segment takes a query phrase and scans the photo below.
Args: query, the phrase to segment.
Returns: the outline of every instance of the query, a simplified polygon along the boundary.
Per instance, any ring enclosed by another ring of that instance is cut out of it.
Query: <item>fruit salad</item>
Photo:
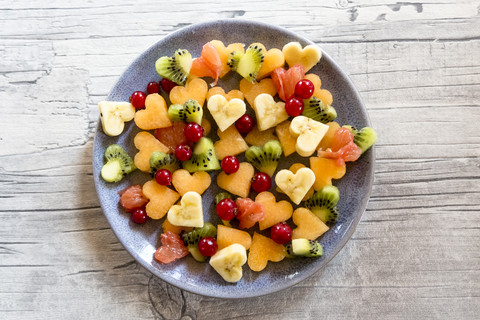
[[[357,128],[350,124],[341,124],[335,121],[337,115],[330,90],[323,88],[320,76],[309,72],[322,58],[321,50],[314,45],[302,46],[296,42],[287,43],[281,48],[267,49],[261,42],[246,46],[240,43],[224,45],[221,41],[213,40],[204,45],[200,56],[193,58],[188,49],[179,49],[170,56],[159,57],[154,66],[161,79],[147,84],[146,91],[133,91],[129,101],[103,101],[99,103],[100,116],[104,134],[116,137],[123,132],[125,122],[133,120],[141,131],[133,138],[137,153],[130,156],[119,143],[108,146],[105,151],[105,162],[100,175],[107,183],[117,183],[134,170],[144,171],[147,182],[142,185],[131,185],[119,193],[119,203],[138,225],[163,218],[160,245],[153,258],[160,264],[168,264],[190,255],[200,263],[207,263],[227,282],[238,282],[242,277],[245,263],[253,272],[261,272],[270,263],[278,263],[286,258],[293,259],[319,258],[324,253],[319,239],[336,223],[341,213],[337,204],[348,196],[341,194],[331,181],[343,178],[347,169],[346,162],[355,161],[375,143],[378,134],[371,127]],[[205,221],[205,212],[209,207],[202,206],[202,194],[212,186],[212,179],[222,191],[215,196],[212,215],[214,221]],[[238,88],[227,92],[221,86],[221,79],[229,73],[238,80]],[[287,169],[278,170],[279,163],[296,153],[306,161],[294,163]]]

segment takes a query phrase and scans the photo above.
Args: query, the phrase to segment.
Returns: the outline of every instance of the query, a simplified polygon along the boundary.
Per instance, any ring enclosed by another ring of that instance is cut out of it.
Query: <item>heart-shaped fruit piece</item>
[[[297,139],[290,134],[290,124],[291,122],[287,120],[279,124],[275,127],[275,131],[281,144],[285,158],[296,151],[296,141]]]
[[[258,130],[258,126],[254,126],[254,128],[249,132],[245,138],[245,141],[250,145],[252,145],[262,147],[266,142],[274,140],[278,140],[278,139],[273,133],[275,129],[276,128],[272,128],[262,131]]]
[[[300,163],[293,163],[288,170],[295,174],[298,170],[302,168],[306,168],[306,166]],[[303,201],[305,201],[312,197],[315,191],[313,187],[312,186],[302,200]],[[277,186],[276,191],[282,193],[284,192],[279,188]]]
[[[265,212],[264,208],[262,204],[256,202],[249,198],[238,198],[234,201],[237,207],[237,213],[236,218],[239,222],[239,228],[244,229],[253,227],[256,223],[263,220],[265,216]]]
[[[222,95],[218,94],[213,96],[208,100],[207,107],[218,126],[221,131],[225,131],[229,127],[246,112],[246,106],[243,100],[237,99],[236,98],[229,101]]]
[[[315,181],[315,174],[311,169],[307,168],[301,168],[294,174],[292,171],[284,169],[278,172],[275,178],[276,183],[278,188],[288,196],[295,204],[299,204],[313,185]]]
[[[180,195],[173,190],[165,186],[159,185],[155,180],[151,180],[146,182],[143,186],[142,191],[143,195],[150,200],[147,204],[145,209],[148,216],[153,219],[159,219],[163,218],[168,211],[171,206],[179,199]]]
[[[247,162],[243,162],[239,164],[239,168],[237,172],[228,175],[223,171],[218,174],[217,179],[217,185],[221,188],[231,193],[244,198],[248,196],[251,184],[251,180],[254,175],[254,167]]]
[[[162,224],[162,232],[164,233],[168,231],[179,235],[183,232],[188,232],[194,229],[191,227],[187,227],[175,226],[171,224],[166,218]]]
[[[215,47],[209,42],[203,46],[201,54],[199,58],[193,60],[190,72],[191,75],[199,77],[203,77],[208,76],[214,79],[213,86],[217,83],[220,73],[222,69],[222,62],[219,54]]]
[[[172,183],[174,187],[182,196],[190,191],[194,191],[201,195],[207,190],[211,183],[211,177],[207,172],[203,171],[196,172],[191,175],[187,170],[183,169],[179,169],[174,172],[172,176]]]
[[[244,100],[244,94],[239,90],[232,90],[227,93],[225,93],[224,89],[221,87],[214,87],[210,88],[207,94],[207,102],[213,96],[219,94],[223,96],[229,101],[236,98],[237,99]]]
[[[169,148],[163,144],[158,140],[151,134],[147,132],[143,131],[137,134],[134,139],[134,146],[140,151],[135,155],[134,160],[135,166],[140,170],[144,172],[150,172],[150,158],[153,152],[156,151],[167,153],[171,152]]]
[[[189,191],[182,196],[180,203],[180,205],[173,205],[168,211],[167,218],[171,224],[176,226],[193,227],[203,227],[204,223],[203,214],[202,199],[199,193],[193,191]]]
[[[239,74],[245,79],[250,82],[255,82],[256,78],[264,60],[264,54],[265,52],[263,48],[255,44],[251,44],[246,50],[245,53],[234,51],[229,54],[228,61],[228,65],[231,69]]]
[[[161,57],[156,61],[155,66],[157,73],[162,77],[170,80],[180,85],[184,85],[187,80],[192,63],[192,56],[187,50],[183,49],[177,49],[172,57],[166,56]]]
[[[176,104],[183,105],[187,100],[192,99],[197,101],[202,108],[208,91],[208,86],[206,82],[202,79],[198,78],[195,78],[187,82],[185,86],[177,86],[172,89],[169,96],[170,100],[172,104]]]
[[[265,212],[265,216],[263,220],[259,222],[259,226],[260,230],[264,230],[276,224],[281,222],[286,221],[292,216],[293,208],[289,202],[284,200],[277,202],[274,195],[269,192],[260,192],[255,199],[255,202],[260,203],[263,205]]]
[[[305,208],[299,208],[294,211],[293,216],[293,223],[298,227],[292,230],[292,239],[297,239],[304,238],[310,240],[314,240],[329,230],[328,226],[314,214],[309,210]]]
[[[346,172],[346,168],[345,163],[339,163],[336,159],[332,159],[316,157],[310,157],[310,167],[314,173],[316,178],[313,186],[315,190],[319,190],[328,185],[332,185],[332,179],[339,179],[343,177]]]
[[[247,256],[245,247],[240,244],[236,243],[217,251],[210,259],[209,263],[215,270],[225,281],[233,283],[238,281],[242,278],[243,274],[242,266],[247,262]]]
[[[319,62],[322,56],[322,52],[317,46],[313,45],[308,45],[303,48],[300,43],[296,42],[290,42],[285,45],[282,50],[284,56],[287,63],[290,67],[299,64],[303,66],[306,72],[309,70]]]
[[[260,94],[255,98],[253,107],[255,111],[257,122],[258,127],[260,131],[262,131],[271,128],[284,121],[288,119],[289,116],[285,110],[285,103],[280,101],[276,103],[271,95],[267,94]]]
[[[232,244],[236,243],[240,244],[244,246],[247,251],[250,248],[252,240],[250,235],[248,232],[237,229],[219,224],[217,227],[217,239],[218,249],[220,250],[231,245]]]
[[[338,220],[340,213],[339,209],[337,206],[340,196],[338,188],[334,186],[330,185],[331,186],[326,186],[319,190],[315,192],[311,198],[307,200],[305,204],[307,208],[311,210],[321,220],[326,223],[334,223]]]
[[[262,148],[257,146],[253,146],[249,147],[245,154],[246,160],[256,167],[259,171],[267,174],[272,177],[276,169],[282,154],[282,148],[280,143],[276,140],[271,140],[266,143]]]
[[[296,116],[292,121],[290,125],[290,132],[292,136],[297,137],[296,146],[296,150],[298,154],[304,157],[307,157],[313,154],[323,137],[327,132],[329,127],[327,125],[304,116]]]
[[[172,122],[168,116],[166,103],[162,96],[158,94],[151,94],[147,96],[145,103],[145,109],[137,111],[135,115],[135,124],[140,128],[144,130],[148,130],[167,127],[172,126]]]
[[[175,104],[170,105],[168,109],[168,114],[171,120],[174,121],[195,122],[201,125],[203,114],[203,109],[196,100],[188,99],[183,105]]]
[[[214,143],[215,150],[217,157],[221,160],[225,157],[231,155],[236,155],[245,152],[248,148],[247,144],[234,125],[232,125],[225,130],[226,131],[217,130],[217,135],[219,136],[219,140]]]
[[[228,63],[228,58],[230,53],[234,51],[244,53],[244,49],[245,45],[241,43],[237,43],[229,44],[226,48],[222,41],[216,40],[209,41],[217,50],[219,54],[221,62],[222,62],[222,69],[220,73],[220,78],[221,78],[227,74],[230,70],[230,68],[227,63]]]
[[[272,79],[268,78],[262,80],[259,82],[252,83],[247,81],[246,79],[242,79],[239,84],[240,90],[244,95],[246,99],[250,106],[253,106],[255,99],[259,94],[266,93],[274,97],[277,92],[275,85]]]
[[[260,271],[264,269],[267,265],[268,261],[277,262],[281,261],[285,258],[286,254],[286,250],[284,246],[279,244],[275,242],[271,239],[255,232],[254,233],[248,257],[248,265],[252,271]]]
[[[301,65],[294,65],[289,68],[288,71],[283,68],[278,68],[273,71],[271,75],[272,80],[274,83],[279,96],[284,102],[291,98],[294,94],[296,85],[300,80],[304,79],[305,73],[304,67]]]
[[[272,71],[280,67],[283,67],[285,63],[285,59],[282,51],[276,48],[273,48],[267,51],[264,45],[259,43],[254,43],[263,49],[265,54],[265,57],[256,79],[262,79],[267,76],[269,76]]]
[[[135,109],[131,103],[126,102],[102,101],[98,103],[98,104],[102,126],[104,133],[110,136],[116,136],[120,135],[123,131],[124,127],[124,123],[133,119],[135,115]]]

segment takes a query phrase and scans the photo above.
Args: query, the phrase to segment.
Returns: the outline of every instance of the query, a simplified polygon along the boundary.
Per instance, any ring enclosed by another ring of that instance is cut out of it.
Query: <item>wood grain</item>
[[[1,0],[0,11],[0,96],[2,114],[0,124],[0,319],[13,319],[270,319],[477,319],[480,312],[480,124],[480,36],[479,1],[400,2],[396,1],[276,1],[229,3],[223,1],[179,0],[152,6],[151,1],[21,1]],[[92,140],[98,116],[96,103],[106,96],[119,75],[138,54],[167,34],[189,24],[221,18],[238,18],[261,21],[285,27],[316,41],[349,74],[363,97],[373,124],[379,134],[374,188],[367,210],[351,240],[325,269],[290,289],[256,299],[224,300],[203,297],[177,289],[155,278],[136,263],[117,240],[102,213],[93,186],[91,159]]]

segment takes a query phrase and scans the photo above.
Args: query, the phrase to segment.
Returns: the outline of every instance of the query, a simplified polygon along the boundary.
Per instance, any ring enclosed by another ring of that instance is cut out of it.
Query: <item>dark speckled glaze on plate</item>
[[[244,264],[244,277],[236,284],[227,283],[206,263],[198,263],[190,256],[168,265],[162,265],[153,260],[153,254],[160,244],[161,225],[163,220],[149,220],[145,225],[137,225],[130,220],[130,214],[124,212],[118,204],[119,196],[117,192],[132,184],[142,184],[150,178],[147,174],[137,171],[131,174],[119,183],[113,184],[104,182],[100,177],[104,151],[109,144],[116,143],[122,145],[132,157],[136,151],[132,140],[139,130],[131,120],[126,126],[124,133],[117,137],[110,137],[104,134],[99,123],[93,146],[93,168],[95,185],[102,208],[113,230],[128,252],[143,266],[158,277],[171,284],[185,290],[202,295],[223,298],[246,298],[272,293],[289,287],[307,278],[324,267],[339,251],[352,235],[367,205],[373,181],[374,163],[374,149],[369,150],[357,162],[347,164],[347,172],[343,179],[334,182],[341,194],[339,205],[341,216],[339,220],[321,239],[321,243],[324,248],[324,255],[317,259],[287,259],[278,263],[269,263],[266,269],[260,272],[253,272]],[[127,101],[133,91],[144,90],[148,82],[160,80],[153,65],[159,57],[172,54],[177,48],[184,48],[190,51],[194,57],[199,56],[203,45],[210,40],[217,39],[227,44],[237,42],[248,44],[261,41],[267,48],[282,48],[287,42],[298,41],[304,46],[313,43],[285,29],[261,23],[234,19],[202,23],[181,29],[162,39],[139,56],[124,72],[109,94],[108,101]],[[338,116],[337,120],[341,125],[352,124],[361,127],[369,125],[368,115],[358,93],[347,76],[331,58],[324,52],[319,64],[308,72],[320,75],[323,87],[331,91]],[[220,222],[216,216],[213,203],[213,197],[218,191],[216,184],[216,173],[211,173],[212,185],[202,197],[203,201],[205,221],[210,221],[215,224]],[[238,88],[239,76],[231,72],[219,84],[228,90]],[[308,158],[303,158],[295,154],[281,160],[278,170],[289,167],[292,163],[301,162],[308,165]],[[217,138],[215,123],[211,120],[213,129],[210,137]],[[275,193],[277,200],[288,200],[287,196]],[[252,108],[247,107],[247,113],[253,114]]]

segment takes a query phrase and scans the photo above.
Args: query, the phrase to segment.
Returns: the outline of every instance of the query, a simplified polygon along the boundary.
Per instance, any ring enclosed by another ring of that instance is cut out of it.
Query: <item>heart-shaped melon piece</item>
[[[165,232],[169,231],[178,235],[179,235],[183,232],[188,232],[193,230],[193,228],[191,227],[185,227],[175,226],[171,224],[168,220],[166,218],[162,224],[162,233],[167,233]]]
[[[296,116],[292,121],[290,125],[290,132],[292,136],[297,137],[296,146],[296,150],[298,154],[304,157],[307,157],[313,154],[317,147],[329,128],[327,125],[304,116]]]
[[[266,93],[274,97],[277,92],[275,85],[272,79],[268,78],[262,80],[259,82],[252,83],[243,78],[240,82],[240,90],[244,95],[246,99],[250,106],[253,106],[255,99],[259,94]]]
[[[171,206],[179,199],[180,195],[173,190],[165,186],[160,185],[154,180],[147,181],[143,186],[142,193],[150,200],[147,204],[145,209],[148,216],[153,219],[159,219],[163,218],[168,211]]]
[[[310,167],[314,173],[316,178],[313,186],[315,190],[319,190],[328,185],[332,185],[332,179],[340,179],[345,175],[346,171],[346,167],[345,162],[340,162],[335,159],[322,158],[318,157],[310,157]]]
[[[229,128],[222,132],[221,130],[217,130],[217,134],[220,140],[216,141],[214,144],[216,154],[218,159],[222,160],[225,156],[236,155],[246,151],[249,147],[243,138],[234,125],[231,125]]]
[[[180,169],[175,171],[172,175],[172,183],[174,187],[182,196],[190,191],[194,191],[201,195],[207,190],[211,183],[211,178],[209,174],[204,171],[200,171],[196,172],[191,175],[186,169]]]
[[[329,227],[313,213],[309,210],[305,208],[299,208],[294,211],[293,216],[293,223],[298,227],[292,230],[292,239],[303,239],[314,240],[329,230]]]
[[[300,168],[295,174],[292,171],[284,169],[278,172],[275,177],[275,181],[278,188],[288,196],[295,204],[299,204],[308,192],[313,185],[315,181],[315,174],[311,169],[307,168]]]
[[[210,259],[209,263],[225,281],[233,283],[238,281],[242,278],[243,274],[242,266],[247,262],[247,258],[246,251],[245,247],[239,244],[233,244],[216,252]]]
[[[197,101],[202,108],[208,91],[208,86],[206,82],[202,79],[198,78],[194,78],[187,82],[185,86],[177,86],[172,89],[169,94],[170,100],[172,104],[178,104],[183,105],[187,100],[192,99]]]
[[[284,121],[288,119],[288,115],[285,109],[285,103],[281,101],[276,102],[271,95],[263,93],[259,95],[255,98],[253,108],[255,111],[257,121],[257,125],[260,131],[262,131],[271,128]]]
[[[285,45],[282,50],[285,60],[290,67],[299,64],[303,66],[306,72],[309,70],[319,62],[322,56],[321,50],[315,45],[308,45],[303,48],[299,42],[290,42]]]
[[[255,202],[261,203],[263,205],[265,212],[265,216],[263,220],[259,222],[259,226],[260,230],[264,230],[278,223],[286,221],[292,216],[293,208],[289,202],[284,200],[276,202],[275,196],[271,193],[266,191],[258,194],[256,198],[255,197]]]
[[[228,175],[223,171],[218,174],[217,179],[217,185],[221,188],[231,193],[243,198],[247,197],[249,193],[251,184],[251,180],[254,175],[254,167],[250,163],[246,162],[239,163],[239,168],[237,172]]]
[[[236,98],[237,99],[244,100],[244,94],[239,90],[230,90],[227,95],[222,87],[213,87],[211,88],[210,88],[207,94],[207,102],[213,96],[219,94],[223,96],[229,101]]]
[[[217,238],[216,238],[218,246],[218,250],[220,250],[231,245],[232,244],[236,243],[240,244],[244,246],[247,251],[250,248],[252,240],[250,235],[248,232],[237,229],[219,224],[217,227]]]
[[[275,131],[282,146],[282,148],[285,158],[296,151],[296,141],[297,139],[290,134],[290,121],[286,120],[275,127]]]
[[[278,140],[278,139],[273,133],[275,129],[276,128],[272,128],[262,131],[258,130],[258,126],[254,126],[254,128],[249,132],[245,138],[245,140],[247,144],[256,146],[263,147],[263,145],[269,141],[274,140]]]
[[[158,94],[149,94],[145,101],[145,109],[137,111],[135,114],[135,124],[140,128],[144,130],[150,130],[159,128],[163,128],[172,126],[172,123],[168,115],[166,103],[162,96]]]
[[[134,139],[134,146],[140,151],[135,155],[134,160],[135,166],[140,170],[144,172],[150,172],[150,157],[153,152],[156,151],[167,153],[170,153],[171,151],[168,147],[163,144],[158,140],[151,134],[147,132],[143,131],[137,134]]]
[[[246,112],[246,106],[243,100],[235,98],[229,101],[223,96],[219,94],[214,95],[208,100],[207,107],[218,126],[221,131],[225,131],[229,127]]]
[[[204,223],[203,214],[202,199],[199,193],[193,191],[189,191],[182,196],[180,203],[180,205],[174,205],[169,209],[167,214],[167,218],[171,224],[176,226],[191,227],[203,227]]]
[[[133,119],[135,115],[135,109],[131,103],[127,102],[103,101],[98,103],[100,114],[101,123],[104,133],[110,136],[118,136],[123,132],[125,124],[124,123]]]
[[[260,271],[264,269],[267,265],[268,261],[277,262],[281,261],[285,258],[286,254],[286,250],[284,246],[279,244],[275,242],[271,239],[255,232],[254,233],[252,243],[248,256],[248,265],[252,271]]]

